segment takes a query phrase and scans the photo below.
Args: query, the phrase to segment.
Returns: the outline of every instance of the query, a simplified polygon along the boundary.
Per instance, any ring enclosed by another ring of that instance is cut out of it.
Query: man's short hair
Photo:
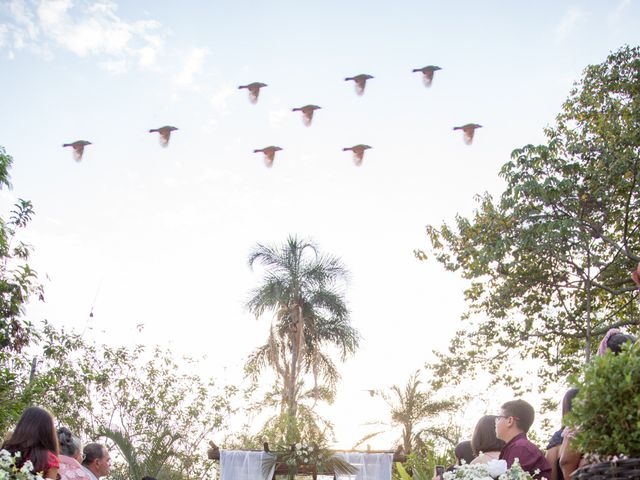
[[[515,400],[504,403],[501,407],[505,415],[515,417],[517,427],[524,432],[527,433],[534,421],[535,415],[533,407],[527,402],[520,399]]]
[[[102,459],[105,455],[106,449],[103,444],[97,443],[90,443],[85,445],[83,451],[83,459],[82,464],[86,466],[90,465],[97,459]]]

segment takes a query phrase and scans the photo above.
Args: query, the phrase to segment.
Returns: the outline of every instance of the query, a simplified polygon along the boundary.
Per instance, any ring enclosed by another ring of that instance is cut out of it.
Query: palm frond
[[[265,452],[262,461],[262,474],[263,480],[270,480],[273,476],[274,471],[276,467],[278,458],[276,454],[273,454]]]
[[[357,441],[351,448],[354,450],[356,449],[367,441],[375,437],[384,433],[388,430],[384,429],[386,430],[382,430],[370,433],[364,436]]]
[[[329,472],[333,472],[335,476],[352,476],[358,474],[358,468],[348,462],[342,458],[336,455],[333,455],[326,460],[322,465],[324,471]]]
[[[142,470],[136,454],[136,450],[132,442],[121,432],[107,427],[103,427],[98,431],[99,435],[110,439],[115,444],[127,463],[129,471],[133,479],[134,478],[141,478]]]

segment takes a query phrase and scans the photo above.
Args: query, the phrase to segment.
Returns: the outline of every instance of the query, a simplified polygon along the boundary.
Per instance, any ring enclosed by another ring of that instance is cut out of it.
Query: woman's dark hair
[[[463,460],[467,464],[471,463],[475,456],[472,450],[470,441],[462,441],[456,445],[455,450],[455,455],[458,460],[458,464],[461,465]]]
[[[471,447],[474,456],[478,456],[480,453],[501,451],[505,444],[506,443],[496,437],[495,428],[495,422],[497,417],[493,415],[485,415],[478,421],[471,439]]]
[[[80,441],[78,437],[75,437],[69,429],[65,427],[60,427],[57,431],[58,440],[61,454],[72,457],[78,453],[80,449]]]
[[[575,387],[568,390],[565,394],[562,401],[562,417],[564,418],[565,415],[571,411],[573,399],[576,397],[579,391],[578,388]]]
[[[103,458],[105,454],[105,449],[103,445],[98,443],[90,443],[84,446],[83,453],[83,458],[82,465],[88,466],[94,462],[94,460]]]
[[[635,343],[637,339],[633,336],[628,334],[620,333],[616,333],[609,338],[607,342],[607,348],[613,352],[616,355],[620,353],[624,344],[628,342]]]
[[[34,472],[44,472],[48,467],[48,451],[57,455],[59,451],[58,439],[55,430],[53,417],[47,410],[37,407],[29,407],[23,413],[9,439],[4,442],[1,448],[13,453],[20,452],[20,457],[16,462],[19,468],[29,459],[34,467]]]

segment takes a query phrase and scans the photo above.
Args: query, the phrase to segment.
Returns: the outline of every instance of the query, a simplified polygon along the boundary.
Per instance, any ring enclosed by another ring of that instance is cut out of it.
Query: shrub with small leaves
[[[581,379],[574,379],[575,385],[579,388],[579,392],[573,403],[572,410],[568,416],[567,424],[578,429],[574,445],[582,453],[605,458],[625,456],[630,457],[640,457],[640,344],[625,346],[620,354],[616,355],[609,352],[604,356],[595,358],[585,368]]]

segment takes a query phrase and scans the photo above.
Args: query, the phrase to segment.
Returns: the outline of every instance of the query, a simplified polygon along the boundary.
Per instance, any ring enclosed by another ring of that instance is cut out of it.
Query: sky
[[[47,302],[30,304],[26,315],[80,332],[89,339],[110,344],[158,344],[179,353],[203,358],[203,373],[230,383],[240,381],[244,358],[265,339],[271,318],[254,319],[244,306],[261,273],[247,268],[248,253],[257,243],[280,244],[291,234],[313,239],[325,252],[341,257],[351,272],[346,298],[363,341],[357,354],[340,367],[342,378],[335,404],[324,412],[336,424],[337,447],[348,448],[368,431],[361,423],[385,417],[384,405],[364,392],[403,382],[448,345],[465,309],[462,279],[433,261],[416,261],[412,250],[428,247],[424,227],[473,213],[475,193],[502,191],[498,171],[516,147],[544,142],[543,128],[552,124],[571,88],[587,65],[604,61],[608,53],[624,45],[640,44],[640,4],[639,0],[506,2],[366,1],[218,1],[0,0],[0,143],[14,159],[11,191],[0,190],[0,209],[5,215],[18,197],[32,200],[36,214],[23,238],[35,247],[31,263],[43,279]],[[472,122],[483,125],[469,147],[451,127]],[[178,126],[165,150],[148,130],[165,125]],[[291,108],[311,103],[321,106],[309,128]],[[256,81],[267,83],[254,106],[237,86]],[[62,144],[82,139],[92,141],[79,164]],[[342,148],[362,143],[372,145],[359,168]],[[253,150],[269,145],[282,146],[270,170]],[[441,66],[429,89],[412,69],[431,64]],[[373,75],[361,97],[344,78],[361,73]],[[483,392],[480,410],[491,411],[510,398]],[[470,430],[476,418],[461,416],[460,422]],[[376,448],[389,448],[390,438],[371,443]]]

